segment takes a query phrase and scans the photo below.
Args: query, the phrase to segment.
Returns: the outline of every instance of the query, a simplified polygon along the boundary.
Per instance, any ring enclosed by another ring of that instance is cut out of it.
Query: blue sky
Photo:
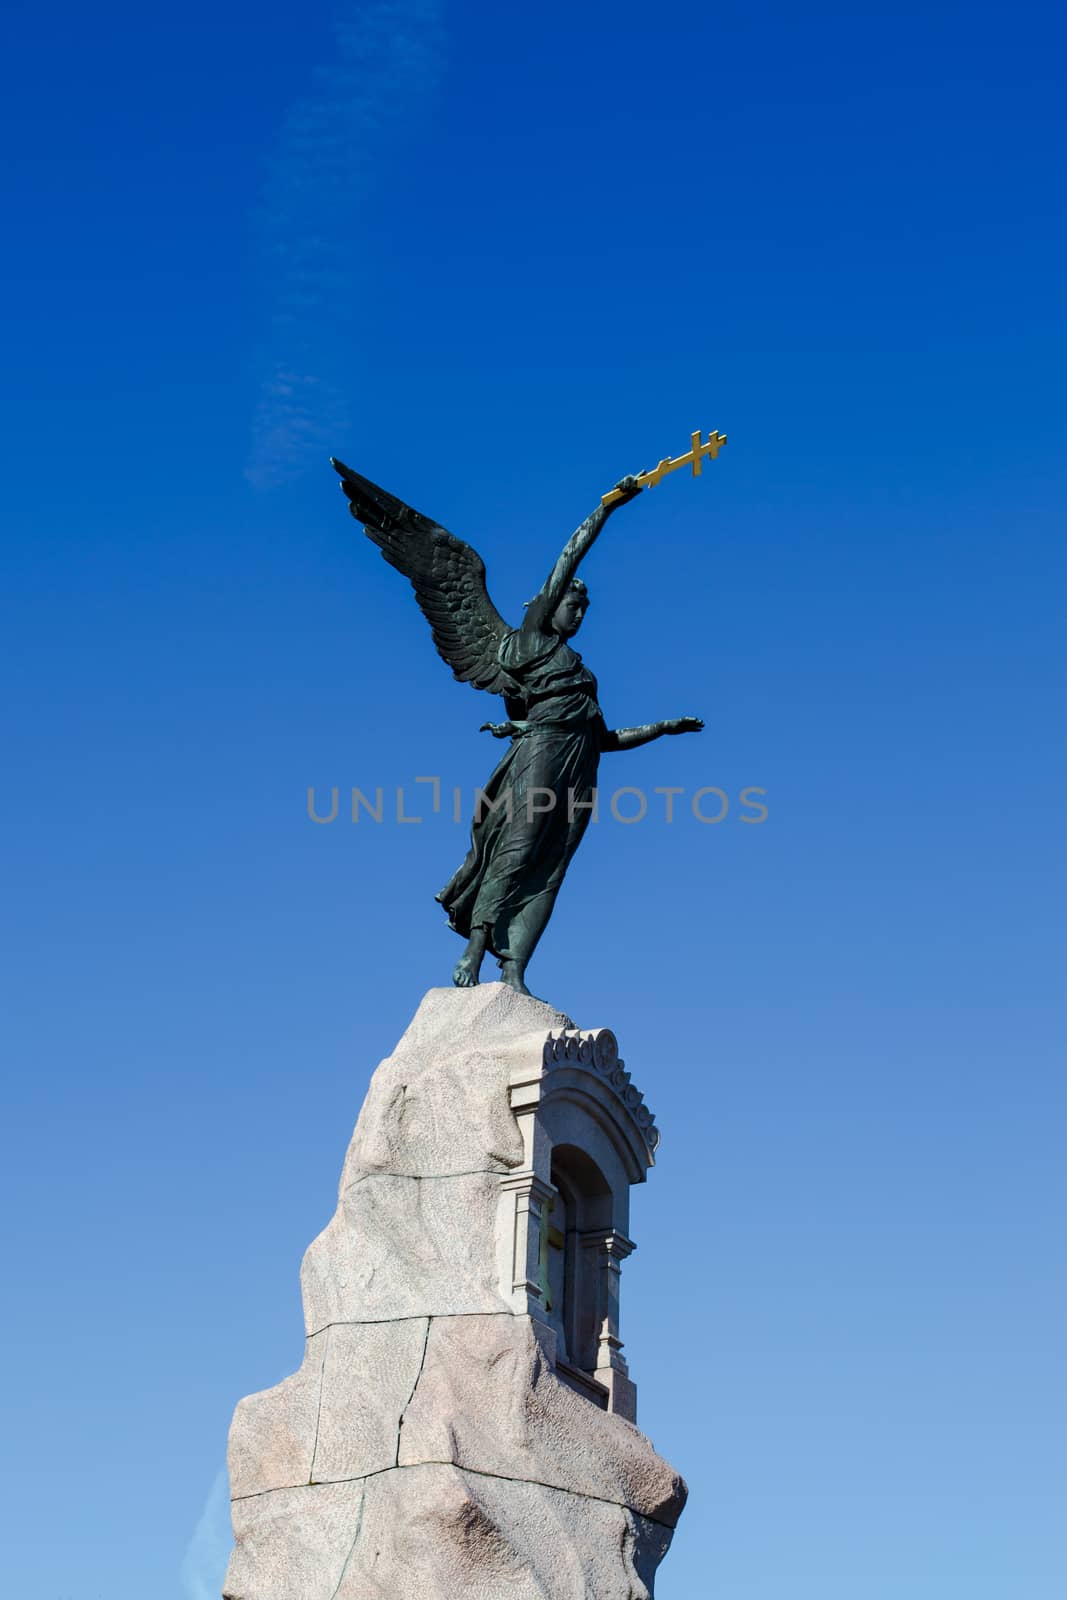
[[[306,789],[410,785],[422,773],[473,789],[500,752],[475,730],[496,705],[449,681],[406,588],[348,520],[324,458],[333,451],[476,543],[501,610],[516,618],[570,531],[618,476],[683,448],[693,427],[728,430],[729,447],[699,481],[674,476],[616,516],[584,569],[594,599],[581,639],[614,724],[695,712],[706,733],[607,759],[603,783],[767,790],[768,822],[598,824],[585,841],[531,973],[534,989],[588,1026],[610,1024],[665,1133],[658,1168],[635,1200],[622,1323],[647,1429],[693,1492],[656,1593],[665,1600],[1058,1600],[1064,1591],[1063,972],[1065,246],[1062,16],[1042,5],[487,6],[420,0],[352,4],[76,7],[15,5],[5,58],[5,632],[13,667],[4,731],[6,1059],[5,1575],[21,1600],[201,1600],[217,1590],[226,1531],[220,1469],[233,1402],[294,1369],[301,1354],[298,1260],[331,1212],[341,1159],[371,1071],[459,951],[430,898],[463,855],[465,833],[444,814],[412,826],[308,822]]]

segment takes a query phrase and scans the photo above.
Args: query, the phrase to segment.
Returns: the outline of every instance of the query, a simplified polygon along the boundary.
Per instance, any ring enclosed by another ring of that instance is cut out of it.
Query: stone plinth
[[[232,1423],[229,1456],[235,1546],[223,1593],[230,1600],[554,1600],[646,1600],[685,1498],[685,1486],[634,1425],[637,1403],[619,1332],[619,1270],[629,1251],[629,1189],[650,1167],[659,1135],[607,1029],[583,1033],[546,1004],[494,985],[429,991],[396,1050],[374,1074],[343,1168],[337,1212],[306,1254],[301,1276],[307,1339],[302,1368],[275,1388],[240,1401]]]

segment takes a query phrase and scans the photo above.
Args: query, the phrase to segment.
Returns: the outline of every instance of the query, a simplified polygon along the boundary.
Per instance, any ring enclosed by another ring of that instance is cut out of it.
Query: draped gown
[[[487,948],[500,960],[528,960],[547,922],[567,868],[588,824],[604,732],[595,678],[563,637],[531,626],[508,632],[499,645],[499,660],[518,688],[506,698],[507,709],[520,729],[486,785],[475,809],[470,850],[455,875],[437,897],[448,913],[451,927],[467,939],[474,928],[488,927]],[[555,797],[550,810],[547,795],[533,793],[539,789]]]

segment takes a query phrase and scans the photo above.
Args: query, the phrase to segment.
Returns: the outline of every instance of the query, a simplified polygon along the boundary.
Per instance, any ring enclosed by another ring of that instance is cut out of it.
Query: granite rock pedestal
[[[628,1252],[629,1186],[644,1179],[659,1139],[655,1124],[606,1029],[582,1032],[549,1006],[499,984],[429,991],[395,1051],[375,1072],[344,1163],[337,1211],[307,1252],[301,1272],[307,1344],[301,1369],[278,1386],[240,1401],[230,1430],[229,1461],[235,1546],[223,1590],[227,1600],[596,1600],[647,1600],[685,1499],[685,1484],[636,1427],[636,1397],[619,1334],[620,1266]]]

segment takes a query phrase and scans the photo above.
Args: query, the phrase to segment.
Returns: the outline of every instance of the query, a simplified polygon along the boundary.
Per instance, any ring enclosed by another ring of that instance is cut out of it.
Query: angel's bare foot
[[[528,995],[532,992],[527,988],[524,979],[525,963],[513,960],[505,960],[502,964],[501,981],[519,993]]]
[[[458,987],[472,987],[478,985],[481,965],[486,950],[488,931],[484,928],[477,928],[473,930],[465,951],[455,966],[452,977],[454,985]]]
[[[457,963],[453,971],[452,978],[454,986],[461,987],[470,987],[478,985],[480,963],[475,964],[469,955],[464,954]]]

